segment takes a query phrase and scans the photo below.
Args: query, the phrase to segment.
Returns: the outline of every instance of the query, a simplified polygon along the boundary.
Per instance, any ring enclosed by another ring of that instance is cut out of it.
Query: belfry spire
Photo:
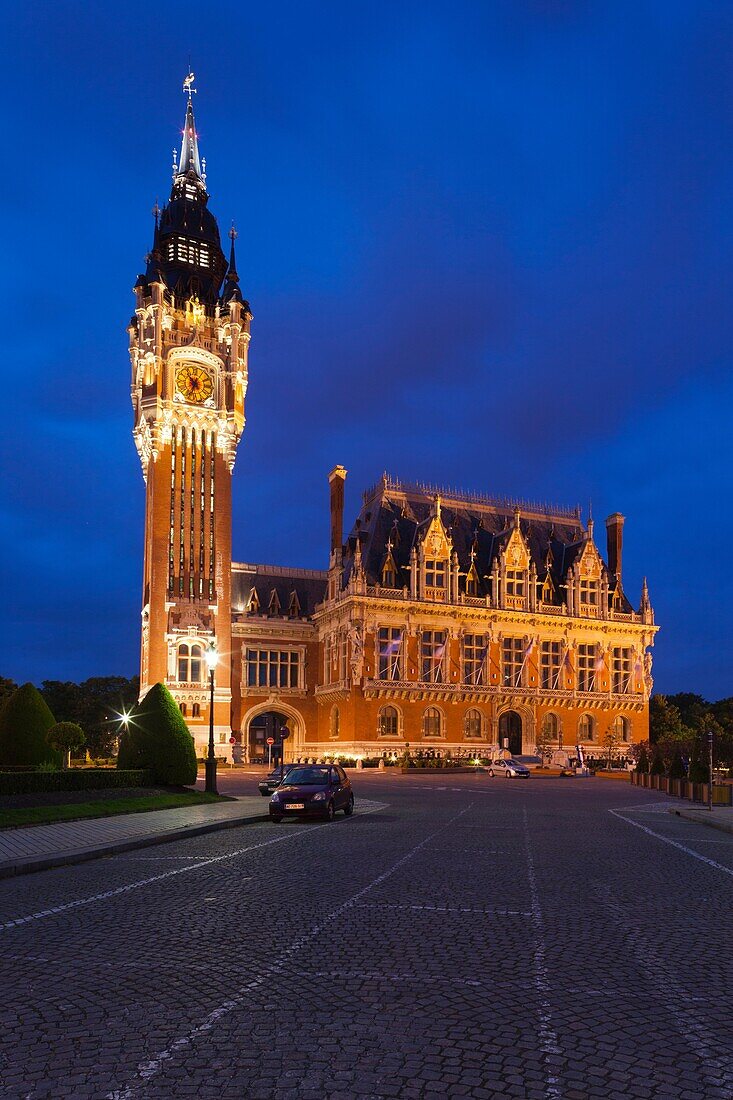
[[[183,82],[183,91],[188,96],[179,162],[176,166],[174,158],[174,188],[177,181],[195,179],[201,187],[205,190],[205,175],[202,169],[202,162],[199,152],[192,97],[198,91],[194,86],[194,73],[190,70]]]

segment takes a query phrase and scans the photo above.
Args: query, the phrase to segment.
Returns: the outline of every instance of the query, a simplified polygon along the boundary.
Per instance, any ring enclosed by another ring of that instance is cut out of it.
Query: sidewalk
[[[733,835],[733,807],[719,806],[714,806],[711,812],[698,806],[687,806],[683,805],[670,808],[669,812],[690,821],[708,826]]]
[[[102,856],[180,839],[241,825],[263,819],[267,814],[268,802],[259,795],[240,797],[236,801],[140,813],[132,813],[110,817],[0,830],[0,878],[81,862]]]

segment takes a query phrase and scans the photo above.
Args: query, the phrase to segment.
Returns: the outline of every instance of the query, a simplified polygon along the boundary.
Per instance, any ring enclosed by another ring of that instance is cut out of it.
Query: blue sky
[[[733,158],[733,7],[726,3],[532,2],[202,5],[183,2],[3,5],[4,258],[0,273],[6,382],[0,510],[10,640],[0,673],[20,680],[134,673],[137,667],[144,493],[131,433],[126,325],[134,305],[131,289],[151,242],[153,202],[166,199],[185,106],[180,85],[190,53],[199,91],[194,104],[213,208],[223,231],[236,220],[240,277],[254,314],[246,429],[234,475],[234,557],[323,568],[328,550],[327,472],[338,461],[348,467],[347,513],[382,471],[494,493],[593,505],[602,548],[604,515],[619,509],[626,515],[624,585],[635,602],[646,573],[661,630],[655,651],[656,689],[731,696],[731,493]]]

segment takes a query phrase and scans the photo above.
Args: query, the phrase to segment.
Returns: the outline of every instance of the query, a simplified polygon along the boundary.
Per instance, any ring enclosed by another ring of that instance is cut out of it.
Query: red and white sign
[[[230,744],[234,745],[235,743],[236,745],[236,737],[232,735],[230,738]]]
[[[272,737],[268,737],[266,741],[267,744],[271,746],[275,743],[275,739]]]

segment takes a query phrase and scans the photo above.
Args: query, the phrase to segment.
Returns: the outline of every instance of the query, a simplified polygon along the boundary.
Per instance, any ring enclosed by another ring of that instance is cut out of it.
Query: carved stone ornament
[[[364,658],[363,649],[363,634],[361,624],[356,623],[351,626],[349,634],[350,646],[350,664],[352,680],[356,682],[361,679],[363,672],[363,662]]]

